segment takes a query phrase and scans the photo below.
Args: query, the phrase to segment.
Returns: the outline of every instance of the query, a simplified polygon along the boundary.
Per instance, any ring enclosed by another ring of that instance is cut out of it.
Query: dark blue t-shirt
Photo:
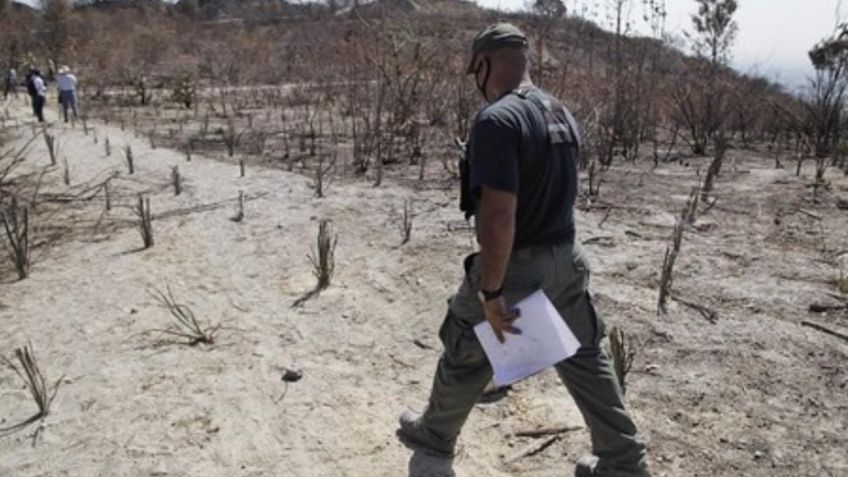
[[[470,185],[473,196],[478,200],[483,186],[517,195],[516,225],[514,249],[536,246],[572,243],[575,235],[573,209],[577,194],[577,164],[579,145],[577,125],[570,113],[555,99],[538,89],[531,88],[507,94],[478,113],[470,137]],[[564,133],[552,141],[550,131]],[[553,106],[553,113],[546,113],[545,104]]]

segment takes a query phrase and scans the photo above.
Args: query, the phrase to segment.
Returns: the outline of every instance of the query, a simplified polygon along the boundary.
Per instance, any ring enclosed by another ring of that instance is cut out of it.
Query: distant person
[[[56,70],[54,61],[51,59],[48,60],[48,65],[47,78],[48,80],[52,81],[56,78],[55,77]],[[43,75],[42,78],[44,78]]]
[[[600,343],[604,335],[604,323],[595,310],[589,292],[590,265],[577,237],[573,209],[578,192],[578,160],[581,141],[576,121],[560,101],[532,84],[530,73],[528,38],[512,24],[498,23],[481,32],[473,42],[468,74],[473,75],[478,88],[488,105],[476,115],[466,151],[468,162],[462,166],[463,185],[461,209],[474,218],[480,252],[465,259],[466,276],[452,299],[439,333],[444,349],[435,374],[428,405],[423,414],[408,410],[401,415],[398,437],[416,451],[409,463],[410,477],[433,475],[431,470],[418,467],[422,453],[442,458],[437,475],[454,475],[451,467],[458,435],[494,372],[474,331],[476,325],[487,322],[501,344],[520,339],[513,323],[519,316],[513,304],[534,292],[542,289],[580,343],[578,353],[554,366],[574,400],[590,431],[593,454],[579,460],[574,475],[578,477],[649,477],[645,445],[638,439],[636,426],[625,409],[621,389],[611,363]]]
[[[58,72],[57,85],[59,100],[62,107],[64,122],[68,123],[68,109],[71,108],[75,120],[78,116],[76,88],[77,84],[77,80],[70,70],[67,66],[61,66]]]
[[[27,91],[31,98],[34,116],[35,115],[40,123],[44,122],[43,110],[45,105],[47,89],[45,81],[39,70],[32,66],[26,78]]]
[[[17,97],[17,74],[16,70],[12,67],[10,67],[4,76],[4,101],[10,95]]]
[[[38,73],[38,69],[34,66],[30,66],[27,73],[25,77],[25,81],[24,83],[26,87],[28,95],[33,99],[36,95],[36,90],[33,81],[34,76]],[[34,101],[33,103],[33,111],[34,109]]]

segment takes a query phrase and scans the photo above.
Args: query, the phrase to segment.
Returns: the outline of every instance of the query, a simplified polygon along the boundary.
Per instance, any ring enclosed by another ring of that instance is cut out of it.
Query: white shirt
[[[77,80],[73,74],[67,73],[69,74],[62,74],[57,77],[57,88],[60,92],[63,91],[74,91],[76,87]]]
[[[38,94],[38,95],[43,97],[46,96],[47,88],[42,77],[36,75],[33,79],[33,83]]]

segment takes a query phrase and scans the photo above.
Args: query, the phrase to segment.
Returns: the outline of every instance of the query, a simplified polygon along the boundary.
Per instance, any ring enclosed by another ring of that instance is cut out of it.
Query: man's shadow
[[[453,458],[442,457],[438,457],[421,450],[415,450],[409,462],[408,469],[408,477],[455,477],[456,475],[453,469]]]

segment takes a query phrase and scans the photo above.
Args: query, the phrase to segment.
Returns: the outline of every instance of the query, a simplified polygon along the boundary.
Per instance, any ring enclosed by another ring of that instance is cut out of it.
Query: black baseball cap
[[[475,38],[472,44],[472,49],[470,62],[467,71],[468,75],[474,72],[474,60],[477,54],[485,51],[489,51],[505,47],[526,47],[530,44],[527,38],[520,29],[509,23],[502,22],[491,25],[479,33]]]

